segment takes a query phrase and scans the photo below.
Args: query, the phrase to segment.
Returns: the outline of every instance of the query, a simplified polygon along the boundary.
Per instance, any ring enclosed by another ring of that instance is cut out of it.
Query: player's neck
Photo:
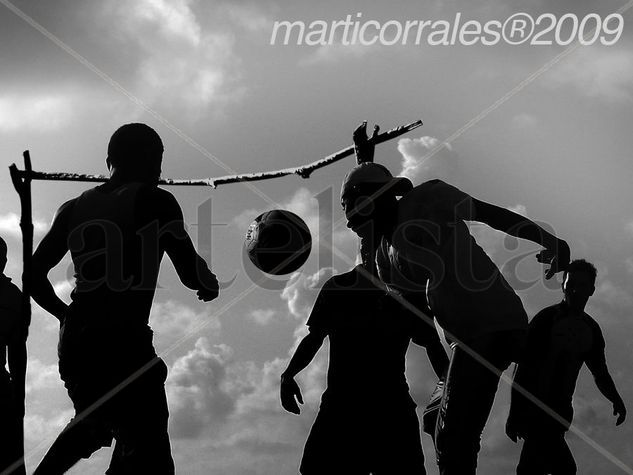
[[[564,303],[567,309],[567,313],[570,315],[575,316],[579,316],[584,314],[585,312],[584,311],[586,307],[586,303],[582,305],[572,305],[569,301],[565,300],[564,299]]]
[[[117,168],[113,168],[109,181],[110,184],[115,185],[120,185],[137,182],[142,183],[155,184],[155,180],[153,183],[150,177],[142,176],[137,175],[139,174],[128,173]]]

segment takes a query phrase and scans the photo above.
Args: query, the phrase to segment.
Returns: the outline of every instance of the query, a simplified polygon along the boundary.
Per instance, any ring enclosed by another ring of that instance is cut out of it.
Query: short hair
[[[108,157],[113,165],[126,168],[141,168],[157,159],[161,158],[164,149],[162,141],[157,132],[152,128],[145,124],[139,123],[130,123],[122,126],[115,131],[111,137],[107,149]]]
[[[588,274],[592,279],[594,286],[596,281],[597,275],[597,270],[595,266],[587,261],[583,259],[578,259],[571,262],[568,266],[565,271],[565,275],[572,272],[584,272]]]

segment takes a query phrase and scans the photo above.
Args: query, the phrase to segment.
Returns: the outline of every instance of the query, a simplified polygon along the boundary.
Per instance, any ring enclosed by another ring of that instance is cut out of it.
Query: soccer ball
[[[251,223],[246,234],[245,243],[245,248],[251,262],[259,269],[269,274],[278,275],[288,274],[295,271],[305,263],[309,256],[311,249],[312,240],[310,232],[305,222],[298,215],[286,210],[272,210],[261,214]]]

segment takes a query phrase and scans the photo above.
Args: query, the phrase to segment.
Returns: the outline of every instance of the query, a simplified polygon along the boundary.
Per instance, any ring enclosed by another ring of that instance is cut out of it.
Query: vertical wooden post
[[[33,243],[33,230],[31,188],[31,183],[32,179],[31,175],[32,169],[29,151],[23,153],[25,171],[21,173],[14,164],[10,166],[10,173],[13,184],[19,196],[21,208],[21,212],[20,227],[22,232],[23,258],[22,287],[22,295],[21,316],[25,324],[24,326],[26,334],[23,336],[26,340],[31,320],[31,306],[30,302],[31,292],[31,286]],[[22,444],[22,456],[20,460],[16,461],[11,470],[16,470],[16,473],[24,473],[23,445]],[[22,420],[20,437],[23,444],[24,436],[24,429]]]
[[[10,167],[10,172],[13,184],[20,198],[21,212],[20,226],[22,233],[23,257],[22,289],[23,297],[23,317],[30,326],[31,318],[31,308],[30,304],[31,288],[31,279],[32,267],[31,263],[33,251],[33,233],[34,229],[32,217],[31,179],[32,166],[29,151],[23,152],[25,170],[22,174],[13,163]]]

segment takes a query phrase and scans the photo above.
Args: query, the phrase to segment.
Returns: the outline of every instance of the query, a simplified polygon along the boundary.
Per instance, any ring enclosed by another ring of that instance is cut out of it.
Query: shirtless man
[[[593,265],[584,260],[574,260],[565,271],[562,285],[563,301],[542,310],[530,321],[526,350],[518,366],[514,382],[542,402],[553,413],[558,415],[562,420],[558,420],[513,388],[510,412],[506,426],[506,433],[515,443],[518,437],[524,439],[520,460],[517,469],[517,475],[575,475],[576,465],[572,454],[565,440],[565,434],[573,419],[572,398],[581,367],[586,364],[594,377],[597,388],[613,404],[613,415],[617,417],[616,425],[623,423],[626,416],[626,408],[609,372],[605,355],[605,341],[598,323],[584,311],[589,297],[594,293],[597,271]]]
[[[108,474],[133,473],[173,474],[174,466],[167,429],[168,413],[164,384],[168,369],[153,348],[149,314],[157,283],[161,259],[165,253],[169,256],[183,284],[196,292],[200,300],[209,301],[218,297],[218,281],[201,256],[197,254],[184,225],[182,211],[172,194],[156,186],[161,170],[163,144],[157,133],[145,124],[126,124],[115,132],[109,142],[106,163],[110,172],[110,181],[87,191],[62,205],[56,214],[51,228],[38,247],[33,258],[33,298],[60,321],[59,361],[60,373],[75,407],[76,416],[62,432],[37,469],[36,474],[62,474],[81,458],[86,458],[101,447],[110,445],[114,437],[116,444]],[[72,293],[72,304],[66,305],[54,292],[47,275],[61,260],[70,251],[75,270],[76,286]]]
[[[14,283],[3,273],[7,262],[7,246],[5,241],[0,237],[0,474],[13,467],[9,473],[17,475],[26,473],[23,461],[23,421],[25,410],[25,388],[27,323],[22,319],[22,293]],[[8,372],[5,364],[8,363]]]

